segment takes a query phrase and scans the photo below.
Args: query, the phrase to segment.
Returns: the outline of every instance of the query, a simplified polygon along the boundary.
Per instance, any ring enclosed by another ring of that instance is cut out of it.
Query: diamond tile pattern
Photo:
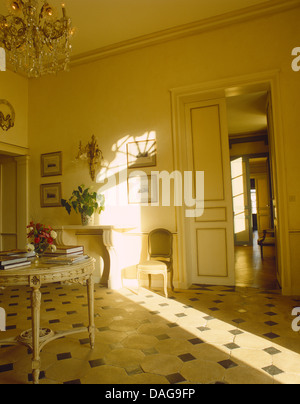
[[[292,310],[300,299],[284,297],[277,291],[207,285],[195,285],[189,290],[176,290],[170,293],[170,299],[165,299],[161,290],[128,290],[112,291],[100,285],[95,285],[95,321],[97,329],[95,350],[90,350],[88,333],[78,333],[49,343],[42,349],[40,384],[173,384],[188,383],[211,384],[291,384],[300,384],[300,334],[292,330]],[[74,329],[87,325],[87,303],[84,289],[80,286],[55,284],[42,287],[42,303],[41,326],[59,330]],[[30,289],[25,287],[0,289],[0,306],[7,311],[7,332],[0,332],[0,339],[10,338],[31,327]],[[32,382],[31,369],[31,352],[23,346],[6,346],[0,347],[0,384],[28,384]],[[266,306],[273,309],[266,312]]]

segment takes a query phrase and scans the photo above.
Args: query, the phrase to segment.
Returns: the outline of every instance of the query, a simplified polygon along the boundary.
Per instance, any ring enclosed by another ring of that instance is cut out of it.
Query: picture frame
[[[156,166],[157,151],[156,146],[156,140],[147,140],[143,141],[139,141],[127,143],[127,168],[134,168],[147,167]]]
[[[41,206],[42,208],[53,207],[59,207],[61,206],[62,190],[61,183],[52,183],[50,184],[41,184],[40,187],[40,192]]]
[[[62,152],[60,151],[58,152],[49,153],[43,154],[41,156],[41,176],[44,177],[57,176],[62,175]]]
[[[152,204],[157,203],[158,199],[157,188],[157,175],[132,175],[128,177],[128,204],[139,204],[148,206]],[[153,199],[151,194],[152,190],[152,184],[155,184]]]

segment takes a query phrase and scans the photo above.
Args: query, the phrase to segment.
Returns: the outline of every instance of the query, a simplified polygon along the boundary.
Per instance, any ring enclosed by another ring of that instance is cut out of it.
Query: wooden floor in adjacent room
[[[269,290],[278,290],[279,286],[276,274],[276,268],[275,247],[264,247],[264,259],[261,259],[260,248],[257,244],[257,240],[258,236],[256,231],[254,234],[253,246],[235,246],[235,260],[236,282],[236,286],[259,288]]]

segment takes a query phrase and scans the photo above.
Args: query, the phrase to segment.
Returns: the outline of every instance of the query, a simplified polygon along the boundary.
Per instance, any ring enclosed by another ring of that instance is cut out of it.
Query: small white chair
[[[151,288],[151,275],[162,275],[164,279],[164,292],[167,299],[168,293],[167,287],[168,281],[168,272],[171,276],[171,287],[174,291],[173,280],[173,237],[172,233],[165,229],[156,229],[149,233],[148,242],[148,248],[149,260],[141,263],[137,265],[137,272],[138,284],[140,288],[141,273],[145,273],[148,274],[149,282],[149,288]]]

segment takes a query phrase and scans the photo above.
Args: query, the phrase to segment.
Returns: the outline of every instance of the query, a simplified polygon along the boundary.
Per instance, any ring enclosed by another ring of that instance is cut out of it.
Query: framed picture
[[[158,198],[157,189],[157,176],[149,175],[133,175],[128,177],[128,204],[144,204],[148,205],[152,203],[157,203]],[[153,188],[153,197],[151,194]]]
[[[127,143],[127,164],[128,168],[134,168],[145,167],[156,166],[156,157],[157,153],[156,146],[156,140],[147,140],[145,141],[139,141]]]
[[[61,187],[61,183],[54,183],[50,184],[42,184],[40,187],[41,205],[42,209],[44,207],[60,207],[61,205],[61,200],[62,194]]]
[[[51,153],[43,154],[41,156],[41,176],[44,177],[55,176],[62,175],[62,152],[53,152],[55,153]]]

